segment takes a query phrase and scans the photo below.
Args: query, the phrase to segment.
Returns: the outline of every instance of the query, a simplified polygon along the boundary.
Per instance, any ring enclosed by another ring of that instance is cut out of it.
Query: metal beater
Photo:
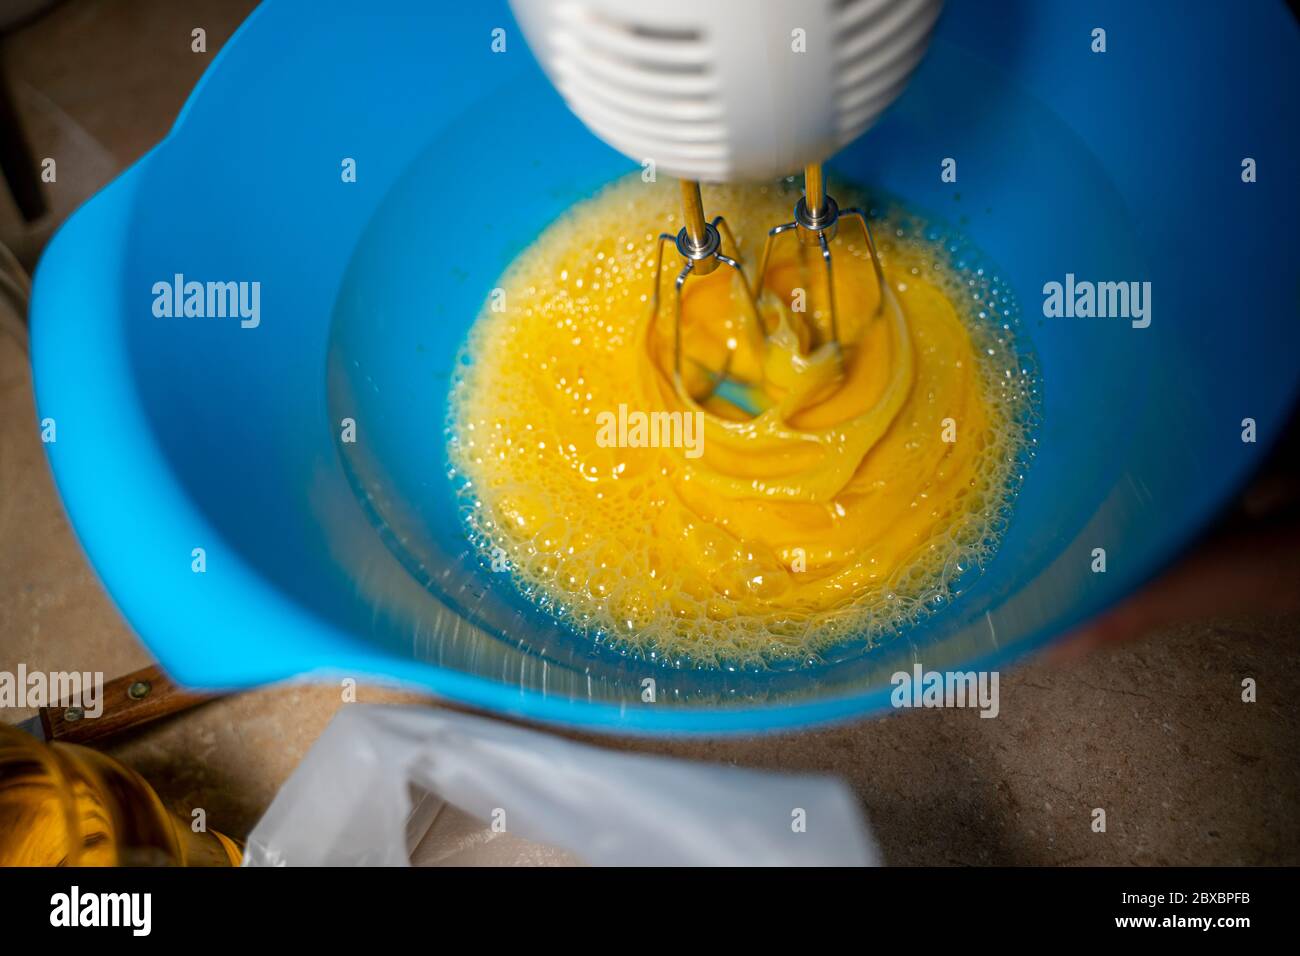
[[[677,234],[663,233],[657,238],[651,316],[658,319],[664,246],[672,243],[685,262],[674,284],[674,383],[681,388],[682,352],[682,290],[689,277],[711,275],[722,263],[738,273],[754,335],[760,341],[765,332],[759,306],[773,245],[779,236],[793,231],[802,244],[818,248],[824,266],[830,315],[831,342],[842,347],[835,301],[834,264],[830,243],[836,237],[841,219],[853,219],[860,225],[881,294],[877,304],[876,316],[884,309],[886,293],[884,274],[866,213],[857,207],[841,209],[833,197],[826,193],[822,165],[818,163],[804,167],[805,193],[795,204],[792,221],[774,227],[768,232],[753,284],[748,283],[739,260],[739,248],[723,215],[706,221],[698,181],[681,180],[685,224]],[[737,257],[726,256],[722,242],[724,237]],[[725,376],[725,369],[714,373],[715,384]]]
[[[754,295],[761,296],[772,248],[776,239],[783,234],[794,231],[801,244],[818,247],[825,267],[830,318],[831,340],[841,346],[835,302],[834,269],[830,241],[835,239],[841,218],[854,219],[860,224],[881,294],[876,311],[877,316],[884,307],[886,290],[883,270],[865,211],[854,207],[840,209],[834,198],[825,191],[822,164],[808,164],[804,169],[805,193],[795,204],[792,221],[774,227],[768,233],[756,275]]]
[[[656,259],[653,277],[652,318],[658,318],[664,245],[672,243],[685,262],[674,283],[674,381],[677,388],[682,389],[682,288],[691,276],[703,277],[713,273],[721,263],[735,270],[743,290],[752,324],[751,330],[761,334],[762,325],[754,290],[750,286],[737,259],[725,254],[722,239],[724,235],[733,251],[739,256],[738,246],[724,217],[720,215],[706,222],[699,182],[690,180],[681,180],[684,224],[677,234],[661,233],[656,244]],[[714,378],[720,382],[726,369]]]

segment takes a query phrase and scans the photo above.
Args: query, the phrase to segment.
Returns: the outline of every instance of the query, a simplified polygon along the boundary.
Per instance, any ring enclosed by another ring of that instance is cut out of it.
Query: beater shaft
[[[705,248],[708,244],[708,235],[699,183],[695,181],[682,180],[680,184],[682,194],[684,225],[687,240],[694,248]],[[698,274],[704,274],[703,270],[696,270]]]
[[[808,207],[816,214],[823,210],[825,203],[825,193],[822,166],[818,164],[811,164],[805,167],[805,196]]]

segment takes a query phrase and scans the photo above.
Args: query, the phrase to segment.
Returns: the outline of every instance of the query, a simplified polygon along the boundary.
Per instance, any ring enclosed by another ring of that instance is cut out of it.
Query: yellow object
[[[0,866],[151,866],[155,865],[238,866],[243,852],[236,842],[214,830],[194,830],[192,823],[169,813],[150,786],[138,774],[108,756],[82,746],[58,743],[47,745],[11,727],[0,724]]]
[[[792,241],[777,244],[761,300],[762,328],[750,321],[734,270],[722,269],[684,285],[681,381],[673,373],[672,283],[677,267],[669,249],[658,318],[650,316],[653,241],[665,224],[678,229],[674,194],[633,177],[614,184],[550,227],[503,276],[501,297],[476,322],[453,394],[449,441],[473,536],[484,554],[505,562],[526,594],[585,633],[627,651],[690,666],[765,666],[775,661],[810,660],[849,638],[878,639],[949,600],[954,579],[992,554],[1014,491],[1019,458],[1026,452],[1033,385],[986,279],[951,268],[942,249],[889,228],[876,230],[889,291],[878,289],[860,231],[845,223],[834,243],[840,344],[831,341],[825,279],[816,252]],[[751,263],[770,224],[787,218],[797,192],[776,186],[710,188],[705,208],[724,212]],[[845,206],[856,197],[837,188]]]

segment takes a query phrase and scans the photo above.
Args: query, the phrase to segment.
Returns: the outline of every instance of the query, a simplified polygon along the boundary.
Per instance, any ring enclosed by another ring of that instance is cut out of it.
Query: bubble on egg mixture
[[[966,242],[893,207],[870,213],[887,280],[904,308],[906,343],[863,318],[861,395],[841,395],[790,419],[790,428],[836,427],[831,402],[840,401],[865,415],[899,362],[912,362],[909,390],[883,430],[829,498],[816,492],[818,474],[782,474],[789,501],[746,492],[747,459],[707,440],[697,462],[679,448],[605,447],[596,441],[601,412],[662,410],[673,393],[653,355],[664,334],[649,323],[654,244],[659,232],[681,228],[676,191],[632,175],[573,208],[520,256],[500,281],[507,309],[483,308],[457,363],[446,430],[454,485],[467,532],[487,572],[497,571],[533,603],[582,638],[624,653],[683,667],[760,669],[811,664],[856,654],[948,605],[993,555],[1009,523],[1013,498],[1032,455],[1039,402],[1036,366],[1018,338],[1016,308],[1008,291]],[[768,227],[788,219],[798,189],[789,180],[771,187],[706,187],[705,209],[724,213],[739,241],[745,267],[753,269]],[[870,277],[869,259],[856,227],[843,220],[834,247],[837,284],[853,270]],[[713,292],[693,292],[692,334],[703,335],[704,308],[741,311],[742,297],[712,276]],[[671,323],[671,282],[681,264],[671,247],[665,251],[663,311]],[[851,187],[835,184],[840,206],[868,205]],[[806,446],[797,442],[771,459],[785,467]],[[948,420],[955,422],[956,442],[944,443],[940,433]],[[823,282],[820,272],[791,272],[811,285]],[[809,472],[832,468],[833,448]],[[737,418],[734,408],[707,406],[723,417]]]

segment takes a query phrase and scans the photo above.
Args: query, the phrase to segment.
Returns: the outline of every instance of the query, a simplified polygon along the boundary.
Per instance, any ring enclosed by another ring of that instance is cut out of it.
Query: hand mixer
[[[678,233],[661,233],[656,247],[652,308],[657,317],[664,246],[672,245],[684,263],[674,284],[674,371],[680,388],[682,289],[689,278],[710,275],[722,264],[738,273],[751,320],[762,330],[759,304],[774,243],[792,232],[801,243],[815,248],[824,262],[831,342],[839,346],[831,246],[842,218],[860,224],[884,305],[884,274],[866,215],[860,208],[840,208],[825,188],[822,161],[866,130],[900,92],[925,51],[943,0],[510,0],[532,49],[569,106],[597,136],[629,157],[681,179],[684,225]],[[772,181],[802,167],[805,187],[789,221],[769,230],[752,284],[745,280],[737,244],[722,216],[706,219],[699,182]]]

